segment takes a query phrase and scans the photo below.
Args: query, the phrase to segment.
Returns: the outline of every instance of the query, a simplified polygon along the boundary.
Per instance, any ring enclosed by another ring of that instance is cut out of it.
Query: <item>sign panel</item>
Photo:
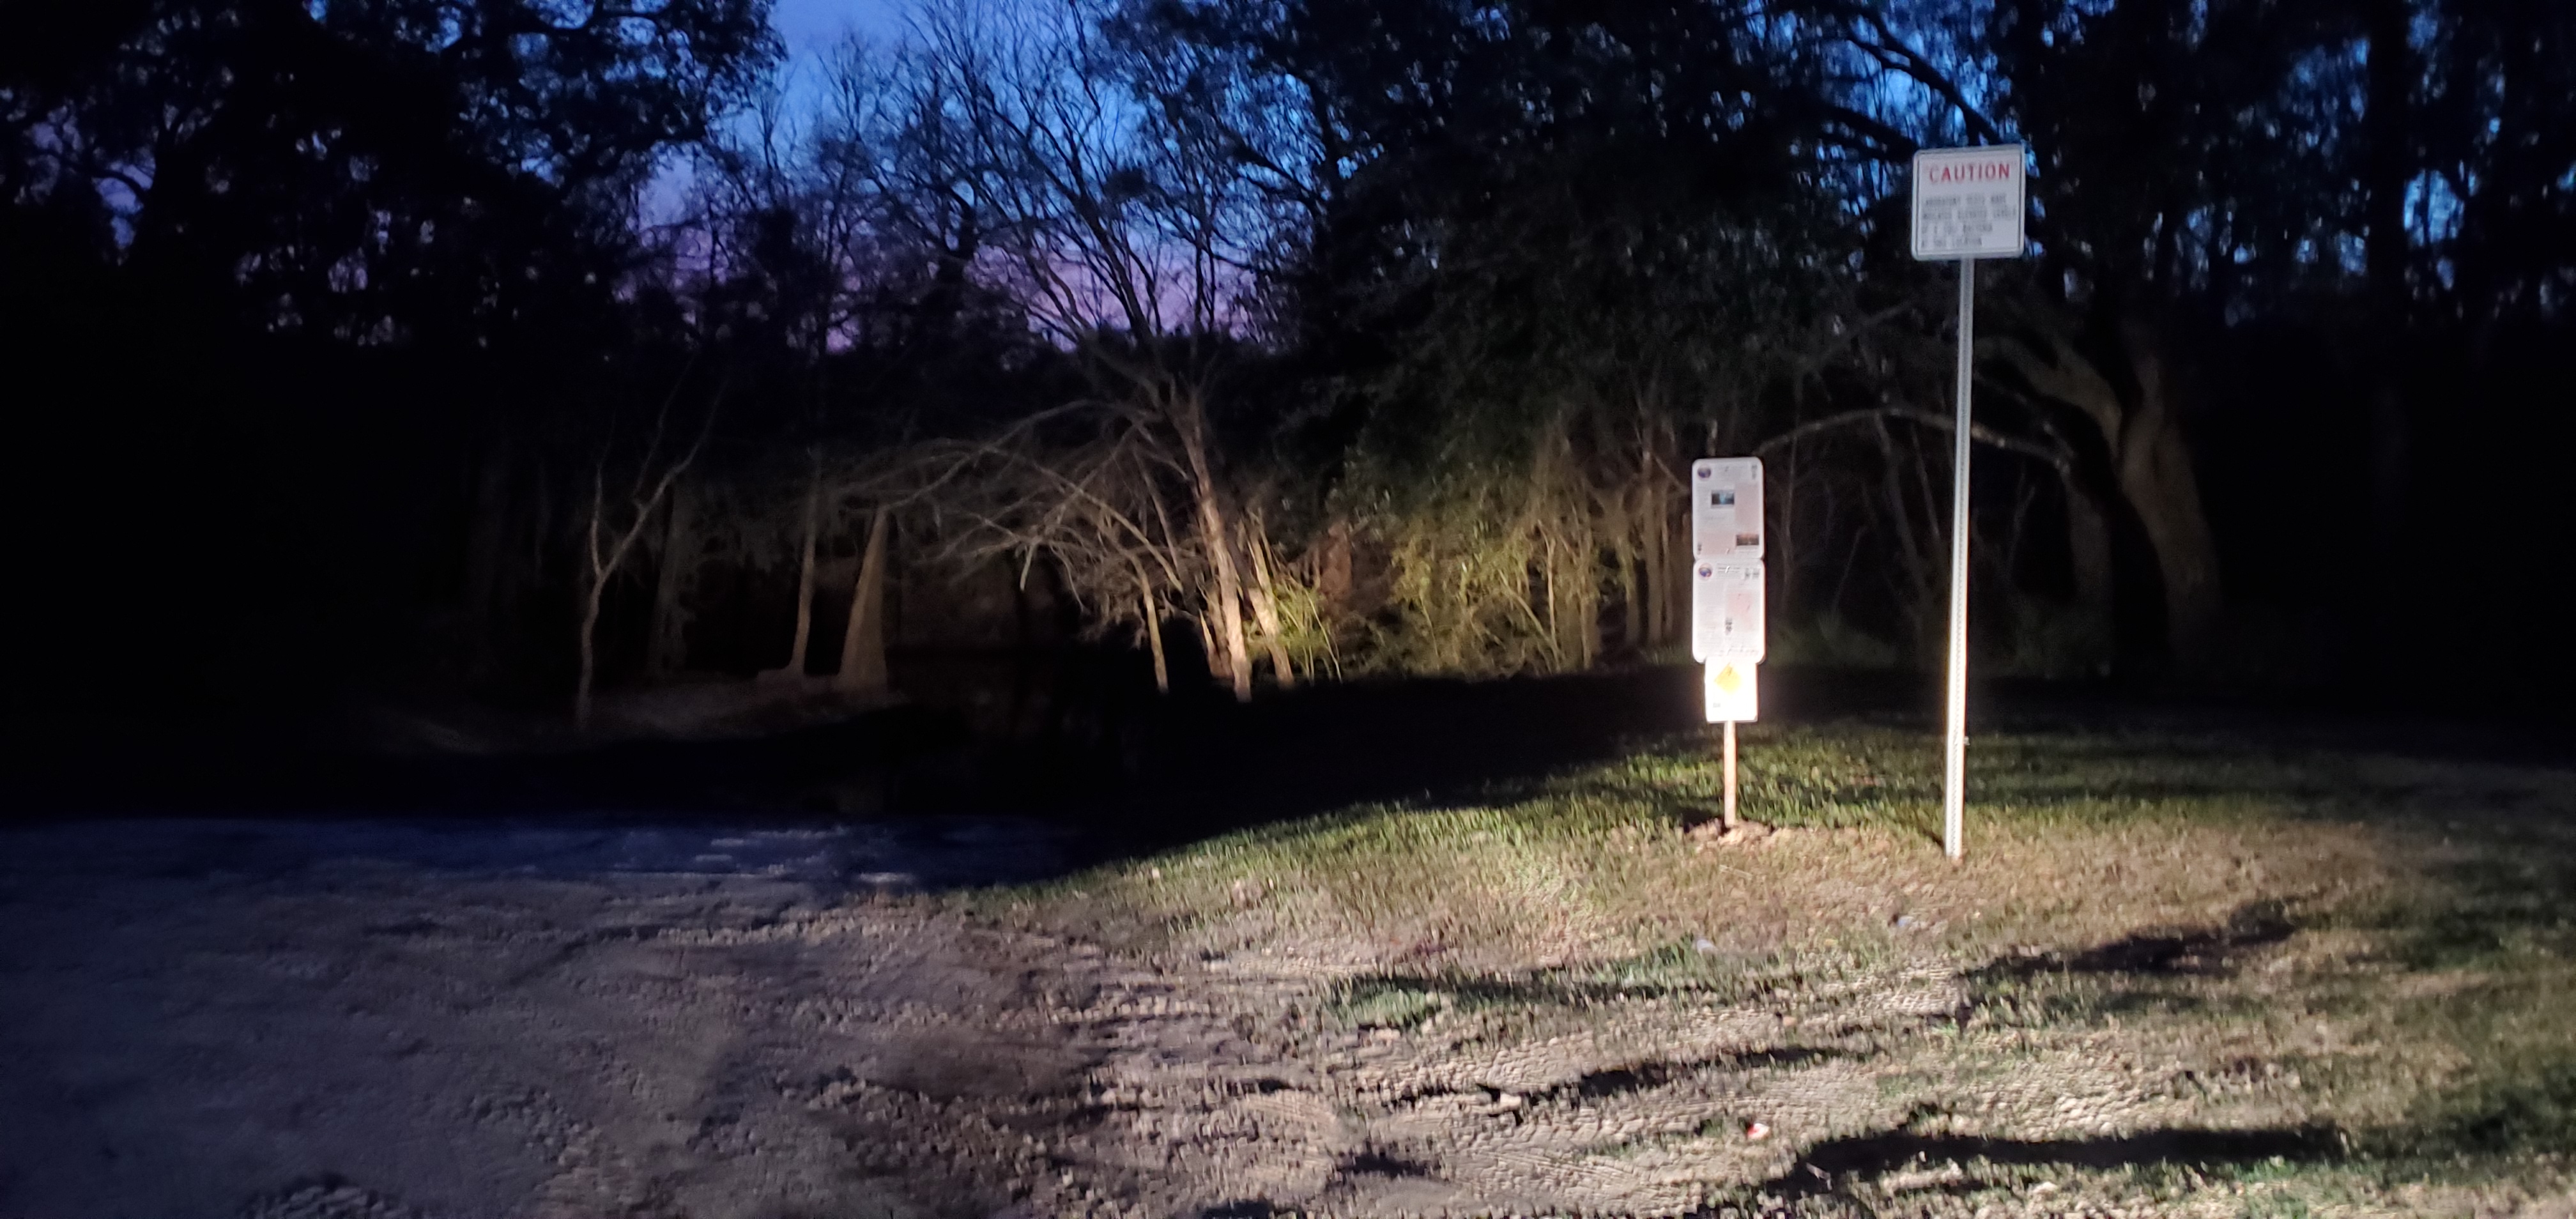
[[[1695,660],[1735,659],[1759,662],[1766,654],[1765,640],[1766,570],[1762,563],[1730,564],[1701,561],[1693,566],[1691,651]]]
[[[1764,517],[1760,459],[1749,458],[1705,459],[1693,462],[1690,482],[1693,559],[1700,563],[1731,563],[1758,562],[1763,556]]]
[[[1755,666],[1765,654],[1765,583],[1762,467],[1759,458],[1702,459],[1693,463],[1689,483],[1693,551],[1691,641],[1694,658],[1704,662],[1704,698],[1708,723],[1754,721],[1758,706]]]
[[[1912,163],[1911,246],[1913,257],[1922,260],[2022,257],[2024,250],[2025,189],[2023,146],[2014,145],[1918,151]]]
[[[1758,683],[1756,665],[1749,660],[1713,659],[1704,664],[1704,698],[1707,723],[1752,722],[1758,719]]]

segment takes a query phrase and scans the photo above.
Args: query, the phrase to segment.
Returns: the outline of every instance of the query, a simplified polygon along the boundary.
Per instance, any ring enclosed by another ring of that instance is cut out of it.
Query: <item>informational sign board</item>
[[[1761,463],[1758,458],[1702,459],[1693,463],[1690,482],[1693,559],[1699,563],[1758,563],[1764,553],[1764,526]]]
[[[1704,664],[1704,699],[1707,723],[1753,722],[1758,719],[1758,682],[1756,665],[1752,661],[1716,659]]]
[[[1693,659],[1762,661],[1766,653],[1764,608],[1766,603],[1765,566],[1761,563],[1717,563],[1702,561],[1694,565],[1691,642]]]
[[[1751,721],[1757,709],[1754,669],[1766,652],[1763,481],[1759,458],[1700,459],[1692,464],[1689,483],[1691,535],[1693,543],[1691,641],[1694,658],[1703,662],[1708,723]]]
[[[2024,148],[2018,144],[1918,151],[1912,163],[1911,249],[1915,259],[1953,261],[1962,259],[2013,258],[2023,256],[2025,207]]]

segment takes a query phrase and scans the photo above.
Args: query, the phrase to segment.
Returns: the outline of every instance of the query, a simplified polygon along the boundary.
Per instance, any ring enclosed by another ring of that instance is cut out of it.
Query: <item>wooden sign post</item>
[[[1765,654],[1767,580],[1764,562],[1762,467],[1758,458],[1706,459],[1693,463],[1690,488],[1693,559],[1691,638],[1694,658],[1703,663],[1705,720],[1723,725],[1723,828],[1730,833],[1739,825],[1736,724],[1758,718],[1758,664]]]

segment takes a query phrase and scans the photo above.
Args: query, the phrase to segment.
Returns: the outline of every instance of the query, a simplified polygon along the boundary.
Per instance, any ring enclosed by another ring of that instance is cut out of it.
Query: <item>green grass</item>
[[[1409,1029],[1454,1005],[1455,997],[1447,988],[1412,984],[1393,979],[1366,978],[1350,981],[1337,988],[1327,1012],[1332,1019],[1351,1027]]]
[[[2055,1062],[2081,1067],[2108,1054],[2198,1062],[2174,1101],[2212,1121],[2306,1122],[2339,1131],[2346,1155],[2279,1164],[2057,1172],[2069,1201],[2222,1192],[2248,1216],[2444,1208],[2499,1181],[2563,1189],[2576,1135],[2576,798],[2576,776],[2554,772],[2233,746],[2218,738],[2168,733],[1992,733],[1973,742],[1968,862],[1952,866],[1937,853],[1938,740],[1920,729],[1858,723],[1809,728],[1753,727],[1743,735],[1743,811],[1793,832],[1750,847],[1709,847],[1688,831],[1715,814],[1720,773],[1705,734],[1647,743],[1622,760],[1492,792],[1464,807],[1373,806],[1223,836],[1044,887],[977,894],[980,913],[1178,961],[1249,955],[1320,979],[1332,1028],[1416,1030],[1452,1016],[1577,1025],[1592,1008],[1639,1003],[1808,1011],[1853,981],[1941,962],[1969,981],[1966,1007],[1916,1033],[1873,1034],[1851,1052],[1890,1057],[1877,1086],[1884,1104],[1973,1114],[1981,1092]]]

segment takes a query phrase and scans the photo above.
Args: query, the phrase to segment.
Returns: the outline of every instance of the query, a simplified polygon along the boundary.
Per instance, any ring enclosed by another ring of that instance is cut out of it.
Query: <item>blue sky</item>
[[[802,58],[827,50],[848,30],[855,29],[873,36],[890,38],[900,29],[901,0],[776,0],[772,19],[792,54]]]
[[[849,32],[856,31],[884,42],[900,35],[903,6],[911,0],[774,0],[772,23],[782,37],[792,64],[787,87],[791,107],[802,102],[817,82],[827,54]],[[648,194],[646,213],[658,220],[677,218],[692,177],[684,158],[674,158],[663,166]]]

